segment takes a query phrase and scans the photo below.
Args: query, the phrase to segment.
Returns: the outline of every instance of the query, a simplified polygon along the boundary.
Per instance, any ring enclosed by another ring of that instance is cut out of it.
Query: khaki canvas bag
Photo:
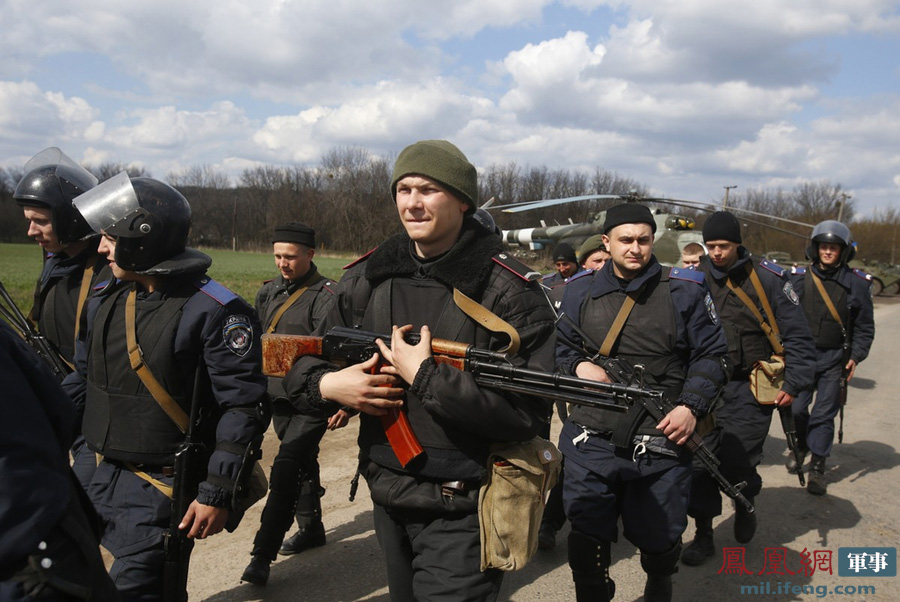
[[[536,554],[538,534],[548,493],[557,482],[561,466],[561,452],[550,442],[538,436],[529,441],[495,444],[492,448],[488,458],[488,476],[479,493],[479,517],[481,536],[481,571],[491,568],[507,571],[520,570]]]

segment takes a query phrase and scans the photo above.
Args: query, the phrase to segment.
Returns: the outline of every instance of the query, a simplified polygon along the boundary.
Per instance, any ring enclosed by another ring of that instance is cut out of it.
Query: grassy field
[[[272,256],[266,253],[238,252],[216,249],[200,249],[212,257],[213,263],[209,273],[212,277],[237,293],[252,304],[257,291],[263,282],[278,275]],[[32,304],[32,293],[41,269],[41,253],[37,244],[0,244],[0,280],[23,312],[27,314]],[[352,260],[352,256],[338,256],[330,254],[326,256],[316,255],[315,262],[321,273],[329,278],[340,279],[342,267]]]

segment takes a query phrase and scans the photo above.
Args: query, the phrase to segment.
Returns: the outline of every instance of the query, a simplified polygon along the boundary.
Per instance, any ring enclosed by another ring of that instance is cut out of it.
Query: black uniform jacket
[[[783,390],[793,396],[812,386],[816,366],[815,349],[809,327],[799,303],[799,299],[785,269],[777,264],[752,256],[745,247],[739,246],[737,262],[726,272],[718,268],[706,257],[702,258],[698,269],[705,274],[727,337],[729,360],[734,369],[733,380],[747,379],[749,371],[755,362],[769,358],[774,353],[758,321],[743,301],[727,286],[726,281],[729,276],[756,304],[761,316],[767,317],[748,275],[747,268],[748,263],[759,276],[764,291],[772,308],[785,351],[785,378]]]
[[[76,324],[81,318],[81,327],[84,326],[83,310],[81,316],[77,316],[77,307],[83,276],[89,273],[91,290],[101,283],[108,281],[113,277],[106,258],[98,254],[96,250],[99,239],[90,240],[87,248],[73,257],[62,254],[48,255],[34,293],[34,305],[31,313],[32,319],[37,322],[39,330],[54,346],[68,363],[74,363],[75,347],[75,332]]]
[[[438,258],[423,262],[415,257],[410,239],[404,233],[393,237],[350,268],[339,283],[334,308],[317,333],[325,333],[329,327],[358,325],[365,329],[388,334],[392,325],[412,324],[415,332],[427,324],[434,337],[453,340],[496,351],[509,344],[508,336],[488,331],[463,314],[452,301],[452,289],[456,288],[513,326],[521,337],[521,348],[508,359],[516,366],[553,372],[554,317],[537,284],[522,277],[529,269],[501,252],[500,239],[471,220],[465,220],[461,235],[454,247]],[[379,418],[362,413],[360,438],[361,458],[396,471],[403,471],[434,480],[481,479],[489,445],[495,442],[528,440],[539,433],[547,420],[550,405],[545,400],[515,393],[503,393],[478,386],[472,374],[430,361],[423,364],[406,394],[404,410],[426,453],[402,469],[386,440]],[[336,405],[321,399],[317,385],[325,371],[336,369],[318,358],[302,358],[284,380],[285,388],[293,400],[305,392],[310,405]]]
[[[206,409],[201,434],[214,449],[209,460],[207,479],[201,483],[198,501],[211,506],[229,507],[232,493],[229,489],[244,460],[244,450],[259,443],[268,424],[269,404],[265,378],[261,371],[260,327],[255,311],[237,295],[203,274],[167,278],[162,289],[150,293],[138,292],[136,303],[137,339],[144,352],[144,360],[157,378],[188,414],[195,393],[194,378],[201,378],[195,394]],[[171,464],[177,435],[170,430],[175,427],[130,368],[124,337],[124,310],[126,293],[135,285],[123,282],[94,298],[89,308],[87,333],[76,354],[76,371],[63,382],[74,401],[85,405],[83,428],[89,447],[111,459],[137,463],[144,456],[150,464]],[[141,428],[130,431],[136,415],[141,417]],[[129,397],[134,399],[128,410]]]
[[[255,304],[264,332],[295,335],[310,335],[325,318],[332,305],[335,283],[321,275],[313,262],[307,274],[295,280],[286,280],[282,275],[264,283],[257,293]],[[269,377],[269,393],[273,403],[280,402],[286,398],[281,378]],[[302,288],[306,289],[280,317],[274,329],[271,327],[275,315],[291,295]]]
[[[645,269],[631,281],[620,281],[615,275],[611,261],[598,270],[571,279],[566,286],[561,310],[588,334],[596,345],[601,345],[628,292],[643,290],[620,333],[610,355],[623,358],[632,364],[645,364],[648,385],[665,390],[673,403],[687,405],[699,416],[705,415],[728,376],[723,360],[727,351],[726,340],[702,274],[691,270],[663,267],[653,256]],[[557,364],[561,372],[574,375],[577,364],[588,360],[582,348],[585,343],[564,319],[559,324],[560,335],[556,350]],[[602,432],[612,430],[617,422],[606,411],[593,408],[577,408],[571,417],[574,421]],[[642,433],[657,423],[645,416]]]
[[[807,274],[810,269],[820,278],[839,315],[850,340],[849,357],[858,363],[867,358],[875,333],[873,305],[871,291],[871,276],[860,270],[843,266],[830,270],[823,270],[816,264],[809,267],[796,268],[791,277],[794,282],[794,288],[800,299],[817,347],[825,349],[835,349],[843,346],[843,333],[839,324],[834,320],[819,291]]]

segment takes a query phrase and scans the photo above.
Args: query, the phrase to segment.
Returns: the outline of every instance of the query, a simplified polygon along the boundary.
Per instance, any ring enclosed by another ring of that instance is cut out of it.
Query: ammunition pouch
[[[481,536],[481,571],[492,568],[508,571],[520,569],[533,557],[537,550],[538,534],[548,493],[557,481],[561,467],[561,453],[552,443],[539,437],[526,442],[494,444],[488,457],[488,477],[479,494],[479,517]]]
[[[784,384],[785,361],[783,356],[774,353],[768,360],[759,360],[754,366],[749,375],[749,386],[754,397],[759,403],[764,405],[773,404],[777,396],[782,389]]]

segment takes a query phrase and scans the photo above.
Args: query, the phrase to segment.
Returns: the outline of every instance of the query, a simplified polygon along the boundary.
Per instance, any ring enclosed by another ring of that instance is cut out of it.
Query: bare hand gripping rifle
[[[549,373],[516,367],[510,363],[506,354],[476,348],[472,345],[440,339],[432,339],[432,350],[435,361],[471,373],[480,386],[624,413],[635,403],[641,403],[654,419],[661,420],[673,407],[660,392],[644,386],[640,379],[642,367],[636,367],[637,381],[605,383],[554,373]],[[268,334],[262,336],[263,354],[263,372],[269,376],[285,376],[299,356],[316,355],[349,363],[363,362],[378,350],[374,340],[380,339],[389,345],[391,336],[349,328],[337,327],[328,331],[324,337]],[[703,444],[702,439],[695,434],[687,444],[717,481],[724,492],[741,503],[752,513],[754,507],[739,491],[745,485],[732,486],[717,469],[718,460]],[[398,412],[403,419],[392,422],[393,429],[409,431],[392,440],[387,427],[388,439],[398,458],[409,455],[410,450],[403,448],[410,439],[418,443],[403,412]],[[405,338],[410,344],[417,344],[419,336],[411,333]]]
[[[6,289],[2,282],[0,282],[0,296],[3,300],[0,304],[0,313],[22,337],[41,357],[49,366],[59,381],[63,380],[72,370],[45,336],[37,331],[32,323],[20,310]]]

